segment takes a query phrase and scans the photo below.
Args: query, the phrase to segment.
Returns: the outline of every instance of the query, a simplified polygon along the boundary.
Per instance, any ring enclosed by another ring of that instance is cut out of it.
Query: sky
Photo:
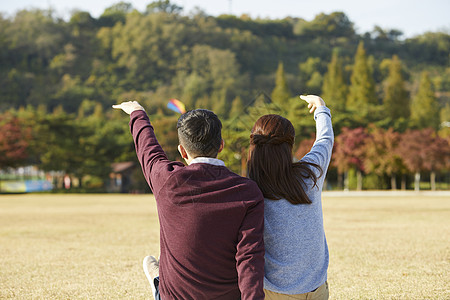
[[[313,20],[316,15],[323,12],[327,14],[337,11],[343,11],[354,24],[357,32],[361,34],[371,30],[377,25],[384,29],[398,29],[404,33],[404,38],[410,37],[430,31],[443,31],[450,32],[450,0],[378,0],[374,1],[354,0],[228,0],[172,0],[171,2],[180,6],[184,7],[184,13],[188,13],[196,7],[200,8],[209,15],[231,14],[239,16],[243,14],[247,14],[254,18],[282,19],[288,16],[302,18],[308,21]],[[120,0],[78,0],[74,1],[64,0],[0,0],[0,12],[12,17],[16,11],[21,9],[38,8],[46,9],[51,8],[55,10],[58,16],[67,19],[74,9],[90,12],[93,17],[99,17],[105,9]],[[146,6],[153,0],[124,0],[132,4],[138,11],[144,11]]]

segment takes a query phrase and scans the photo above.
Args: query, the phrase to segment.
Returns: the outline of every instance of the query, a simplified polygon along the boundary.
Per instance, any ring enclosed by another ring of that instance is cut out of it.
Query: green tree
[[[317,15],[311,22],[298,22],[293,31],[298,35],[311,39],[316,39],[333,47],[344,42],[351,40],[356,36],[353,24],[343,12],[335,12],[328,14],[322,13]]]
[[[93,95],[94,91],[93,89],[85,86],[79,77],[72,78],[69,74],[65,74],[61,79],[61,83],[59,89],[54,95],[50,102],[50,109],[60,105],[64,108],[64,110],[70,113],[78,112],[77,111],[80,105],[84,99],[89,99]]]
[[[93,59],[92,68],[88,77],[85,82],[86,86],[94,89],[97,99],[102,101],[104,103],[110,105],[116,103],[116,98],[124,91],[120,83],[124,76],[123,73],[124,69],[119,66],[117,62],[113,57],[113,50],[115,46],[114,42],[117,34],[115,28],[103,27],[96,32],[96,54]],[[122,23],[116,26],[122,28]]]
[[[182,91],[183,97],[183,101],[185,104],[187,109],[193,109],[196,107],[196,103],[202,96],[206,94],[208,88],[206,80],[201,76],[195,72],[192,72],[184,81],[185,84]]]
[[[1,13],[0,14],[0,65],[4,67],[7,62],[6,58],[7,58],[9,51],[8,52],[9,45],[8,36],[9,26],[11,26],[11,22],[6,16]]]
[[[96,36],[97,28],[96,20],[87,12],[81,12],[83,11],[73,13],[69,22],[68,25],[70,32],[70,42],[65,46],[71,46],[68,52],[65,48],[65,58],[69,61],[70,67],[64,71],[74,76],[77,75],[84,81],[89,77],[92,66],[98,47],[98,41]]]
[[[110,35],[106,34],[104,42],[111,38],[111,55],[118,78],[117,82],[123,90],[151,90],[163,85],[170,84],[177,70],[187,67],[185,62],[193,46],[193,41],[198,38],[189,30],[194,30],[187,18],[172,14],[162,13],[143,15],[135,10],[127,15],[125,24],[118,23],[114,26]]]
[[[128,128],[122,120],[117,121],[111,120],[107,120],[103,108],[98,102],[93,108],[90,115],[83,118],[76,119],[74,123],[75,127],[78,128],[82,135],[77,136],[79,145],[77,149],[81,152],[76,152],[82,160],[73,173],[83,182],[83,176],[88,175],[93,176],[105,182],[111,170],[111,163],[126,159],[132,159],[126,154],[131,152],[132,144],[129,134]]]
[[[182,12],[183,8],[182,7],[175,4],[173,4],[168,0],[159,0],[151,3],[147,5],[146,10],[146,14],[156,13],[161,12],[172,14],[173,13],[178,13]]]
[[[227,118],[230,108],[230,103],[227,99],[226,90],[220,90],[212,93],[211,98],[210,97],[212,104],[213,102],[212,109],[221,119]]]
[[[3,40],[0,44],[3,49],[7,50],[6,56],[1,59],[0,74],[0,97],[10,103],[10,107],[17,108],[22,105],[32,104],[36,106],[39,104],[46,103],[55,90],[54,84],[57,80],[55,74],[48,71],[48,66],[53,57],[63,48],[67,34],[67,28],[61,20],[56,18],[51,10],[23,10],[18,12],[10,22],[5,24],[7,28],[2,28],[0,36]]]
[[[321,94],[321,89],[323,82],[323,78],[322,73],[326,71],[324,69],[324,65],[322,62],[321,58],[317,57],[308,57],[305,62],[299,64],[299,69],[300,73],[299,76],[301,81],[302,89],[302,93],[309,94]]]
[[[236,118],[238,116],[243,113],[244,109],[244,106],[240,97],[238,96],[232,101],[231,106],[230,112],[229,114],[229,118],[232,119]]]
[[[377,99],[375,89],[375,84],[372,72],[369,66],[368,60],[364,46],[363,42],[360,42],[358,46],[353,67],[352,74],[350,80],[349,96],[347,100],[347,108],[352,110],[359,111],[363,109],[368,109],[372,105],[377,105]]]
[[[410,102],[408,93],[405,87],[405,82],[402,73],[402,65],[400,60],[397,55],[394,55],[391,60],[389,66],[389,74],[384,83],[384,94],[383,103],[385,112],[392,121],[393,122],[400,118],[407,119],[410,114]]]
[[[68,174],[76,174],[79,167],[82,162],[79,138],[81,136],[85,136],[84,132],[75,126],[74,118],[63,111],[61,107],[50,114],[44,116],[39,125],[35,130],[34,137],[39,140],[35,146],[39,149],[39,156],[41,163],[41,169],[48,171],[62,171]]]
[[[111,169],[111,163],[121,161],[133,159],[132,145],[126,121],[122,119],[107,119],[100,104],[84,101],[79,113],[79,117],[75,118],[74,114],[68,114],[59,107],[51,114],[33,113],[38,120],[34,122],[26,121],[30,124],[34,124],[32,142],[33,152],[42,169],[48,171],[61,171],[74,177],[78,178],[80,186],[83,186],[87,176],[94,177],[103,182],[107,179]]]
[[[411,112],[411,125],[419,129],[428,128],[438,129],[440,124],[439,125],[440,115],[439,104],[436,98],[430,78],[428,72],[423,72],[421,76],[419,87],[417,92],[412,101]]]
[[[158,137],[158,141],[159,141],[169,159],[183,161],[179,153],[177,148],[179,143],[177,130],[176,126],[177,122],[179,116],[175,116],[171,117],[166,117],[155,119],[152,123],[154,124],[155,132]]]
[[[206,45],[195,45],[192,50],[190,62],[190,66],[195,74],[199,74],[201,78],[201,82],[199,86],[203,86],[204,90],[196,97],[202,97],[207,96],[214,110],[218,115],[223,117],[227,115],[229,111],[229,104],[236,95],[237,85],[237,79],[239,76],[239,68],[234,53],[228,50],[217,49]]]
[[[64,42],[65,28],[61,21],[55,18],[52,10],[20,10],[15,16],[13,21],[7,28],[7,33],[11,54],[9,63],[15,64],[17,66],[26,67],[28,71],[40,71],[52,58],[60,49]]]
[[[101,27],[112,27],[118,22],[124,23],[126,20],[126,15],[131,12],[133,8],[131,3],[121,1],[105,9],[103,13],[98,20]]]
[[[450,137],[450,103],[447,103],[441,110],[440,115],[441,127],[440,132],[439,132],[441,136],[446,137]]]
[[[407,40],[405,42],[403,49],[409,56],[412,61],[416,64],[421,63],[438,66],[450,66],[450,58],[448,54],[448,49],[450,49],[450,33],[442,31],[440,32],[427,32],[423,34]]]
[[[339,112],[343,112],[345,110],[346,102],[348,94],[348,86],[347,86],[344,74],[342,62],[338,55],[337,51],[333,52],[331,63],[328,64],[328,70],[324,77],[324,80],[322,90],[322,97],[330,108]]]
[[[311,76],[311,77],[306,83],[306,89],[308,94],[314,94],[316,95],[321,93],[321,88],[323,84],[323,76],[317,71],[315,71]]]
[[[276,74],[275,88],[274,89],[271,94],[272,102],[282,108],[287,108],[288,104],[288,101],[291,96],[288,85],[286,80],[286,76],[284,71],[284,67],[282,62],[279,62],[278,67]]]

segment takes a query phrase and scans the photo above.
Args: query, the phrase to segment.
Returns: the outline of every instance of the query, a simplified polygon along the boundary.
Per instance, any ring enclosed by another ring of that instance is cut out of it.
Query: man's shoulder
[[[245,184],[249,186],[258,190],[259,190],[258,186],[257,186],[256,182],[255,182],[251,179],[247,177],[244,177],[235,173],[230,171],[232,173],[241,181]]]
[[[247,201],[264,201],[264,199],[263,195],[255,181],[251,179],[237,174],[229,170],[230,173],[233,178],[234,181],[235,179],[236,184],[240,186],[242,194],[249,200]]]
[[[227,167],[225,166],[219,166],[208,164],[194,164],[200,167],[205,168],[209,170],[214,170],[219,173],[221,173],[223,177],[226,177],[233,180],[240,181],[240,182],[254,186],[256,186],[256,184],[254,181],[247,177],[242,176],[234,172]],[[184,172],[188,172],[193,169],[190,167],[194,165],[191,165],[184,169]]]
[[[229,169],[225,166],[219,166],[207,164],[192,164],[184,168],[180,168],[172,175],[172,179],[178,178],[179,179],[183,178],[190,181],[197,181],[203,177],[207,181],[217,181],[221,183],[235,186],[239,186],[244,189],[249,190],[256,191],[256,193],[261,193],[256,183],[252,180],[246,177],[237,174]],[[214,174],[214,176],[210,175]]]

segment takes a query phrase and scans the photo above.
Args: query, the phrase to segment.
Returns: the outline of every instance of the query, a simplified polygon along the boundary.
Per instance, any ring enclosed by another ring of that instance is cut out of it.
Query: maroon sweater
[[[198,163],[187,166],[181,163],[168,160],[157,140],[147,115],[144,111],[136,111],[131,114],[130,127],[135,142],[136,150],[144,175],[156,198],[160,227],[160,292],[163,299],[225,299],[264,299],[263,285],[264,269],[263,217],[264,211],[264,200],[262,194],[255,183],[230,171],[225,167],[202,163]]]

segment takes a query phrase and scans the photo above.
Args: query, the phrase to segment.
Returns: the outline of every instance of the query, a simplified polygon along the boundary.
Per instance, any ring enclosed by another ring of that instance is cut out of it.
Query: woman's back
[[[276,201],[265,198],[264,222],[265,262],[265,275],[264,284],[265,288],[279,293],[292,294],[300,294],[312,291],[326,281],[329,256],[323,225],[321,198],[310,197],[312,204],[300,204],[294,205],[284,199]]]
[[[316,174],[317,180],[311,177],[301,179],[301,186],[312,204],[295,204],[285,199],[274,200],[265,198],[265,227],[264,232],[265,252],[265,289],[282,294],[301,294],[313,291],[327,280],[327,271],[329,259],[328,249],[323,224],[321,194],[326,172],[330,161],[334,139],[331,121],[331,115],[329,109],[324,106],[319,106],[315,111],[314,116],[316,123],[316,140],[311,150],[301,161],[315,164],[320,167],[308,166]]]

